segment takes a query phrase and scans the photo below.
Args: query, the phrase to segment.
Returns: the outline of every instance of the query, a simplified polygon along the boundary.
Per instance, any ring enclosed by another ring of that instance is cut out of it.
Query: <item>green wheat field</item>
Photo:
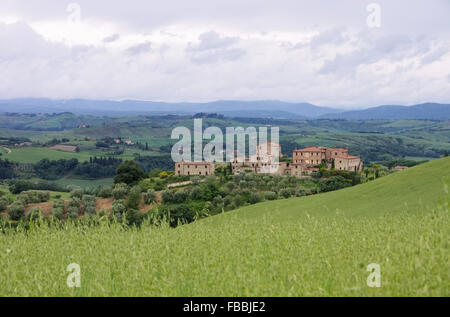
[[[139,228],[126,228],[103,219],[97,219],[100,225],[65,223],[59,228],[42,223],[27,230],[23,228],[11,229],[4,225],[4,231],[0,236],[0,296],[450,296],[449,236],[450,230],[448,179],[450,172],[450,158],[443,158],[357,186],[319,195],[260,203],[172,229],[164,225],[158,227],[146,224]],[[70,273],[66,269],[72,262],[81,266],[81,287],[69,288],[66,281]],[[368,287],[366,282],[369,274],[366,267],[372,262],[380,265],[381,287]]]

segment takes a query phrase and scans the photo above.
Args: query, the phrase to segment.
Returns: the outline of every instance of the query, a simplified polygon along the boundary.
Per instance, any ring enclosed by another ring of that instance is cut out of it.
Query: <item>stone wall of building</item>
[[[195,175],[204,176],[213,175],[214,173],[214,164],[210,162],[187,162],[181,161],[183,162],[177,162],[175,165],[175,175]]]

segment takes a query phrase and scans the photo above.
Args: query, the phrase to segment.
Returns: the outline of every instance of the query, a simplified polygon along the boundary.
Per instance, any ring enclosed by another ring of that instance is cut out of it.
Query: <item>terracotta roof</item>
[[[310,146],[302,149],[295,149],[294,152],[303,152],[320,151],[325,151],[326,149],[326,147]]]
[[[395,166],[395,169],[406,169],[409,167],[405,166]]]
[[[178,163],[188,165],[209,165],[213,163],[211,162],[204,161],[198,162],[190,162],[183,161],[179,162],[176,163]]]

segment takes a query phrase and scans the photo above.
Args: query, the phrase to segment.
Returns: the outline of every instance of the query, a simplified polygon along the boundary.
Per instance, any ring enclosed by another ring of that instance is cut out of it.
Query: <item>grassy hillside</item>
[[[280,221],[289,221],[309,215],[320,216],[330,216],[341,214],[354,217],[358,216],[371,217],[402,212],[414,213],[427,210],[436,204],[443,194],[444,177],[450,178],[450,157],[432,161],[376,180],[371,182],[337,191],[305,197],[269,202],[249,206],[224,215],[208,219],[205,221],[218,222],[224,221],[229,215],[238,213],[240,218],[254,218],[270,214]]]
[[[35,227],[29,232],[22,231],[0,235],[0,296],[12,295],[21,296],[295,296],[450,296],[448,187],[443,184],[443,177],[450,175],[450,158],[445,158],[421,165],[360,186],[315,196],[264,203],[213,217],[174,229],[144,225],[141,229],[124,229],[119,225],[106,223],[93,227],[67,225],[62,228]],[[69,288],[66,284],[68,273],[65,268],[71,263],[78,263],[81,267],[81,288]],[[369,288],[366,283],[369,273],[366,269],[370,263],[378,263],[381,269],[381,288]]]

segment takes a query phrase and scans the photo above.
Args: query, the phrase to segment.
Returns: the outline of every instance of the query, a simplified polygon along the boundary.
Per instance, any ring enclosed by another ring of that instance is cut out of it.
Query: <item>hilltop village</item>
[[[237,157],[231,164],[232,170],[234,174],[242,173],[271,174],[283,176],[292,176],[299,177],[308,176],[313,172],[319,170],[319,167],[325,167],[331,169],[359,172],[363,171],[363,165],[360,156],[350,155],[348,148],[332,148],[316,146],[311,146],[301,149],[295,149],[292,154],[292,159],[280,161],[281,153],[281,145],[269,142],[267,144],[259,145],[255,155],[248,157]],[[175,175],[213,175],[216,167],[225,163],[203,162],[190,162],[183,161],[175,163]]]

